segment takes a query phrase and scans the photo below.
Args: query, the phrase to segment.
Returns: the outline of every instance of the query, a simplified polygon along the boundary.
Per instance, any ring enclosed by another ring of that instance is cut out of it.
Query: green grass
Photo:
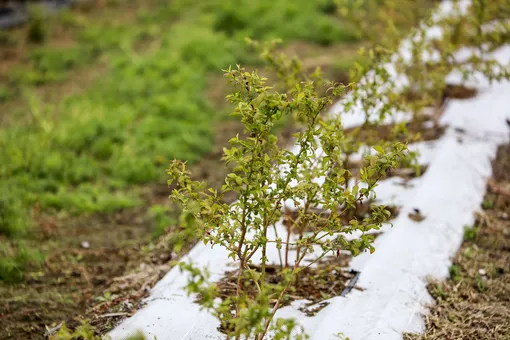
[[[478,228],[477,226],[473,226],[469,227],[470,226],[465,226],[464,229],[464,235],[463,237],[464,241],[474,241],[476,238],[478,234]]]
[[[44,260],[43,256],[39,251],[32,249],[28,249],[21,244],[17,244],[17,247],[13,247],[5,244],[0,244],[0,281],[4,281],[8,283],[12,283],[17,282],[23,279],[24,272],[27,268],[28,265],[35,266],[40,266]]]
[[[212,0],[198,3],[187,0],[175,0],[150,11],[140,11],[134,22],[89,24],[76,19],[68,12],[61,18],[66,25],[76,25],[75,45],[59,48],[43,45],[33,48],[26,56],[26,64],[10,71],[7,85],[0,85],[0,102],[22,97],[29,107],[28,123],[13,123],[0,130],[0,231],[11,242],[3,248],[0,260],[0,281],[20,279],[24,269],[31,263],[39,263],[36,256],[29,256],[16,240],[25,238],[31,225],[30,210],[36,203],[44,212],[72,214],[107,213],[141,204],[140,189],[142,185],[157,182],[163,179],[167,162],[174,158],[195,162],[212,149],[215,124],[226,117],[227,112],[218,112],[205,96],[208,75],[238,62],[253,63],[257,59],[243,48],[243,39],[247,36],[259,39],[278,37],[287,40],[304,40],[323,45],[356,41],[358,37],[327,13],[329,1],[285,0],[256,1]],[[56,103],[46,104],[40,101],[33,90],[38,86],[66,81],[72,70],[95,64],[99,59],[108,68],[103,76],[81,93],[68,96]],[[156,220],[156,235],[169,221],[163,219],[164,212],[156,209],[153,213]],[[138,52],[140,42],[151,42],[158,47]]]

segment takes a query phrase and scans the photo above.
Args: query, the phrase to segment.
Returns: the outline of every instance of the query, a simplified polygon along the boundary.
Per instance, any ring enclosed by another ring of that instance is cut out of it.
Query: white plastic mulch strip
[[[328,299],[329,305],[312,317],[305,316],[298,308],[303,302],[298,301],[278,311],[276,317],[294,317],[310,337],[315,340],[334,339],[339,332],[351,339],[401,339],[403,332],[421,332],[424,325],[421,315],[426,312],[426,305],[433,301],[426,289],[427,277],[440,279],[447,276],[452,257],[462,242],[464,226],[473,225],[474,215],[483,199],[487,179],[491,173],[491,162],[499,145],[509,141],[510,131],[504,120],[510,118],[510,81],[490,85],[483,77],[477,76],[471,82],[480,90],[476,97],[466,100],[450,100],[441,121],[449,126],[444,136],[437,141],[420,143],[410,146],[421,151],[421,162],[430,165],[425,174],[404,186],[399,178],[391,178],[382,182],[377,189],[377,197],[383,203],[400,205],[401,209],[392,229],[385,225],[383,234],[375,240],[375,254],[364,253],[352,260],[351,267],[361,273],[356,284],[361,290],[352,290],[349,294]],[[108,335],[114,339],[125,339],[140,330],[149,339],[168,340],[172,339],[193,340],[226,338],[217,329],[219,321],[194,302],[195,296],[188,297],[183,289],[189,277],[174,267],[153,289],[145,307],[123,322]],[[227,257],[227,252],[220,247],[211,248],[200,243],[183,259],[209,269],[212,281],[218,280],[227,271],[234,269]],[[510,59],[510,47],[498,50],[493,56],[507,63]],[[417,208],[425,218],[422,222],[413,221],[407,215]],[[354,125],[363,118],[348,116],[347,125]],[[276,262],[277,252],[272,251],[269,258]],[[454,74],[449,82],[457,82]]]

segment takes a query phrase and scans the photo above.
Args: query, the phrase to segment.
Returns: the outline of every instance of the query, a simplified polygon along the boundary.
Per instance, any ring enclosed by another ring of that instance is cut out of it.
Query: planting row
[[[229,98],[245,126],[245,137],[234,137],[223,158],[234,166],[221,190],[207,190],[204,183],[192,181],[184,164],[174,160],[169,170],[172,181],[177,183],[171,197],[183,205],[185,218],[205,242],[194,248],[179,266],[174,268],[154,287],[145,307],[110,333],[113,338],[123,338],[140,329],[149,337],[182,339],[223,338],[303,338],[326,339],[345,336],[356,339],[400,338],[403,332],[420,332],[423,328],[422,314],[431,298],[426,289],[428,276],[440,278],[447,276],[450,260],[462,241],[464,226],[473,224],[475,212],[483,199],[486,180],[498,145],[508,141],[508,110],[504,104],[504,95],[510,88],[508,68],[510,51],[499,37],[506,36],[507,28],[480,2],[446,3],[402,44],[398,53],[387,58],[377,50],[371,52],[371,69],[356,86],[332,85],[329,89],[333,96],[350,92],[326,115],[321,115],[333,97],[320,95],[320,82],[315,78],[296,79],[293,65],[263,49],[263,53],[281,72],[290,88],[287,93],[274,92],[266,86],[265,79],[239,68],[226,73],[237,89]],[[279,148],[271,130],[275,120],[292,113],[305,126],[296,135],[296,147],[288,152]],[[416,137],[419,143],[405,145],[400,142],[399,133],[407,132],[407,121],[426,137]],[[455,30],[474,13],[476,18],[465,28],[474,35],[459,37]],[[222,195],[231,191],[238,192],[238,200],[230,206],[221,202]],[[391,229],[386,222],[399,210]],[[371,129],[376,138],[360,139]],[[389,123],[392,131],[385,140],[383,133]],[[489,106],[490,116],[480,115]],[[484,25],[491,20],[493,29]]]

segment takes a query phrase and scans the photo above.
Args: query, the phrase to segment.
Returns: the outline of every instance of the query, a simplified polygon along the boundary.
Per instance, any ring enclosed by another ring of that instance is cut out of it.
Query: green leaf
[[[374,148],[379,154],[383,154],[384,152],[384,150],[381,146],[377,145],[378,146],[374,146]]]
[[[237,176],[235,178],[236,183],[240,186],[243,184],[243,181],[241,177]]]
[[[357,184],[353,186],[352,190],[352,194],[355,196],[357,196],[359,188],[358,184]]]

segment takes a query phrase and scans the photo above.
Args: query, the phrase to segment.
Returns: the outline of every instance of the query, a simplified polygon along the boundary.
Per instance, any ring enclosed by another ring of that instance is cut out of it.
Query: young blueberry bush
[[[507,25],[502,25],[488,33],[482,28],[498,12],[484,0],[476,0],[467,12],[472,14],[467,21],[471,35],[462,38],[459,28],[466,17],[454,2],[457,15],[436,19],[426,18],[424,24],[412,31],[408,45],[410,53],[406,58],[398,56],[398,47],[389,38],[386,46],[367,49],[365,63],[356,65],[352,73],[359,82],[355,84],[324,84],[319,73],[303,78],[299,76],[299,64],[264,49],[263,56],[274,68],[285,85],[285,90],[280,92],[266,84],[267,79],[254,72],[248,72],[240,66],[226,71],[226,77],[237,90],[226,98],[235,106],[234,113],[244,125],[244,134],[233,137],[224,152],[224,162],[233,169],[225,178],[225,183],[220,190],[209,189],[206,183],[193,181],[185,163],[175,160],[168,171],[173,189],[171,198],[182,206],[184,219],[206,245],[224,247],[237,267],[236,294],[219,300],[217,286],[208,282],[208,273],[190,263],[181,263],[181,269],[189,274],[188,292],[199,296],[203,307],[211,311],[220,321],[220,329],[230,338],[263,339],[269,336],[276,339],[305,338],[295,320],[275,318],[278,308],[287,301],[291,289],[299,284],[299,273],[326,256],[348,251],[354,256],[366,249],[373,253],[373,238],[368,231],[380,228],[391,214],[384,206],[372,206],[369,215],[362,220],[353,219],[346,225],[341,218],[359,204],[368,204],[379,181],[393,168],[413,162],[415,155],[393,135],[385,140],[372,139],[364,142],[371,148],[362,150],[356,134],[348,133],[342,123],[344,115],[355,110],[365,115],[365,126],[376,126],[397,111],[408,111],[414,120],[428,107],[436,105],[447,85],[446,78],[453,70],[468,75],[478,71],[491,80],[508,79],[508,68],[485,55],[508,36]],[[289,116],[300,126],[295,136],[295,148],[288,150],[279,145],[273,127]],[[326,113],[333,99],[347,93],[339,116]],[[476,46],[471,56],[461,63],[455,59],[455,51],[469,44]],[[267,267],[280,266],[282,280],[276,284],[266,281]],[[353,176],[349,166],[350,157],[362,153],[359,175]],[[430,39],[425,33],[433,26],[439,26],[444,33],[438,40]],[[290,207],[295,213],[285,228],[281,228],[282,217]],[[239,199],[231,205],[223,203],[224,195],[233,191]],[[387,31],[392,32],[396,26],[389,15]],[[405,76],[407,83],[396,83],[400,76]],[[247,286],[256,287],[256,295],[248,291]],[[354,232],[360,233],[358,238],[345,237]],[[338,1],[339,11],[349,12]],[[482,47],[482,41],[489,41],[488,47]],[[440,57],[430,58],[436,52]]]
[[[315,75],[298,82],[295,78],[296,63],[286,62],[280,57],[272,58],[265,54],[282,75],[288,75],[284,84],[293,86],[282,94],[266,84],[267,79],[240,67],[226,71],[226,78],[232,82],[237,90],[226,98],[236,107],[234,113],[244,125],[244,135],[233,137],[224,152],[224,163],[233,166],[233,171],[226,176],[225,183],[219,191],[208,189],[206,183],[193,181],[185,163],[177,160],[172,162],[168,171],[171,178],[168,183],[174,186],[171,198],[182,205],[184,213],[205,244],[224,247],[229,252],[229,258],[237,264],[237,286],[235,295],[218,302],[216,286],[207,282],[207,273],[191,264],[181,264],[181,268],[191,274],[187,292],[199,294],[203,306],[220,319],[222,331],[232,338],[263,339],[270,333],[277,339],[289,338],[296,327],[295,320],[274,319],[276,312],[286,298],[291,286],[299,283],[299,272],[326,256],[349,250],[355,256],[365,249],[374,252],[373,237],[366,232],[380,228],[391,214],[382,206],[372,208],[370,215],[362,220],[352,219],[348,225],[342,224],[342,215],[372,197],[378,182],[389,170],[398,166],[400,160],[406,157],[406,145],[398,142],[374,146],[374,152],[365,155],[359,177],[352,183],[348,179],[353,177],[345,165],[346,138],[340,117],[326,114],[333,99],[345,93],[352,85],[331,84],[324,95],[319,94],[322,82]],[[301,128],[294,136],[296,149],[290,150],[280,147],[273,128],[277,122],[291,115]],[[266,269],[271,263],[268,253],[278,252],[282,278],[280,284],[272,284],[266,281]],[[287,205],[297,210],[297,215],[284,235],[278,233],[278,226]],[[229,206],[222,202],[223,195],[232,191],[236,193],[238,200]],[[256,296],[250,296],[246,290],[246,280],[258,287]],[[344,236],[355,231],[362,232],[359,238],[349,239]],[[313,232],[305,233],[305,228],[314,225]],[[326,218],[318,210],[328,212]],[[291,232],[297,232],[298,237],[291,236]]]

